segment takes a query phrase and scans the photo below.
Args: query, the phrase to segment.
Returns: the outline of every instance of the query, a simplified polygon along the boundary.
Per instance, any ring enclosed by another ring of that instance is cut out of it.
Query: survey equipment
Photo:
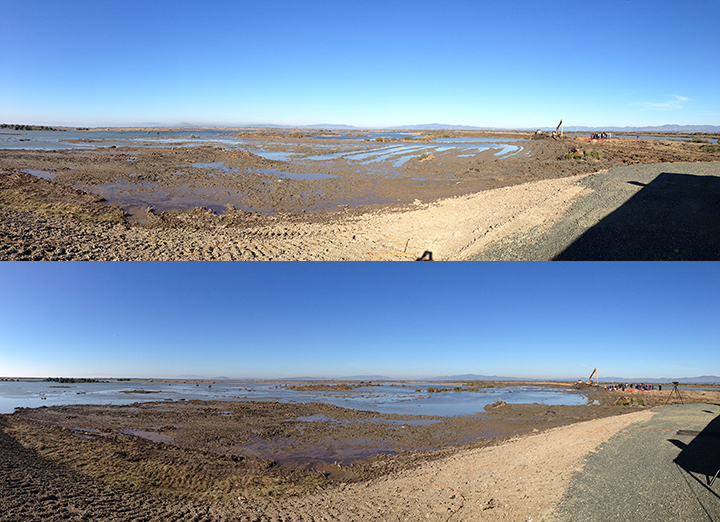
[[[680,402],[684,404],[684,403],[678,389],[679,382],[673,382],[673,388],[670,393],[670,394],[667,399],[665,405],[667,405],[671,397],[676,396],[680,401]]]

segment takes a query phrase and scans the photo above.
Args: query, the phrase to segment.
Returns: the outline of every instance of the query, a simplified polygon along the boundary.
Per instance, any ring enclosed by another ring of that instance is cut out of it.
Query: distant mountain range
[[[574,129],[579,132],[602,131],[616,133],[631,133],[635,132],[652,133],[720,133],[720,126],[708,125],[669,125],[637,127],[632,126],[618,127],[596,127],[576,126],[568,125],[564,127],[565,132],[572,132]]]
[[[365,130],[407,130],[411,131],[432,130],[474,130],[497,131],[536,131],[538,127],[522,127],[515,128],[503,127],[471,126],[434,123],[415,125],[403,125],[388,127],[358,127],[342,124],[320,124],[293,126],[273,124],[243,124],[239,125],[217,124],[197,124],[185,122],[176,125],[168,125],[156,123],[142,123],[136,127],[184,127],[191,128],[226,127],[230,128],[239,127],[289,129],[317,129],[358,131]],[[683,125],[667,124],[659,126],[579,126],[566,124],[564,128],[565,132],[592,132],[633,133],[641,132],[648,133],[720,133],[720,126],[714,125]],[[539,127],[542,131],[551,131],[556,129],[552,127]]]
[[[462,374],[460,375],[440,376],[410,379],[396,378],[380,375],[362,375],[339,377],[335,378],[303,376],[274,379],[261,379],[263,380],[286,381],[391,381],[408,380],[431,381],[543,381],[575,381],[571,379],[554,378],[550,379],[512,377],[492,375]],[[676,378],[671,377],[655,378],[647,378],[601,377],[600,381],[604,383],[620,382],[631,383],[668,383],[677,382],[685,384],[693,383],[720,384],[720,376],[710,375]],[[224,376],[210,378],[194,375],[182,375],[177,378],[182,379],[215,380],[234,380],[236,379]],[[243,378],[252,380],[254,378]]]
[[[630,133],[634,132],[653,133],[697,133],[720,133],[720,126],[708,125],[679,125],[668,124],[660,126],[626,126],[622,127],[614,126],[582,126],[564,125],[565,132],[594,132]],[[435,123],[416,125],[406,125],[378,128],[372,130],[411,130],[415,131],[426,130],[469,130],[510,131],[514,130],[525,131],[534,131],[539,128],[508,128],[454,125]],[[298,128],[338,130],[363,130],[363,128],[340,124],[317,124],[315,125],[303,126]],[[291,128],[286,126],[276,125],[254,125],[258,127]],[[556,127],[539,127],[541,131],[554,131]]]
[[[720,377],[712,375],[703,375],[705,376],[676,378],[667,377],[659,378],[642,378],[606,377],[600,376],[600,381],[605,383],[609,382],[644,383],[670,383],[674,382],[685,383],[697,383],[720,384]],[[544,380],[550,380],[567,381],[573,379],[539,379],[493,376],[470,374],[449,376],[435,377],[426,380],[451,381],[469,381],[473,380],[492,381],[521,381]]]
[[[622,382],[645,383],[669,383],[676,382],[684,384],[696,383],[711,384],[720,384],[720,377],[712,375],[707,376],[690,377],[680,378],[639,378],[633,379],[614,377],[601,377],[600,382]]]

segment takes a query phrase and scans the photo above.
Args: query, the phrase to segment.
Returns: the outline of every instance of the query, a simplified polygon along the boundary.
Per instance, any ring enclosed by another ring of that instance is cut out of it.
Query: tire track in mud
[[[23,446],[7,432],[7,422],[0,418],[0,469],[5,470],[0,476],[0,521],[31,521],[100,520],[116,521],[125,520],[163,520],[180,521],[223,520],[214,516],[210,506],[185,502],[181,505],[164,502],[147,494],[120,490],[91,479],[39,454],[36,450]]]

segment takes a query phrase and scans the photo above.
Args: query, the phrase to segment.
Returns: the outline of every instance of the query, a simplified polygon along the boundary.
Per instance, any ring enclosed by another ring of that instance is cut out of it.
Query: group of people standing
[[[590,139],[604,140],[609,139],[610,139],[610,134],[605,132],[601,132],[603,133],[595,133],[591,134]]]
[[[627,389],[634,389],[644,391],[654,390],[655,386],[647,384],[626,384],[617,384],[611,385],[606,387],[607,390],[620,390],[624,391]],[[658,385],[658,389],[661,391],[663,386]]]

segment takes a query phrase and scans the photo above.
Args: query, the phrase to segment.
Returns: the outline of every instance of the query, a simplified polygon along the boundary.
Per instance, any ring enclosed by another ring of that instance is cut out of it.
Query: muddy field
[[[587,141],[585,137],[567,137],[561,140],[533,139],[532,133],[488,133],[479,131],[447,134],[455,138],[493,138],[509,147],[508,152],[493,148],[468,156],[455,149],[440,151],[432,140],[446,134],[418,135],[411,140],[353,142],[267,133],[237,136],[252,150],[261,149],[282,159],[267,159],[244,149],[214,146],[188,147],[170,143],[162,147],[117,146],[87,150],[0,150],[0,259],[417,259],[436,237],[447,243],[465,241],[462,246],[448,245],[446,258],[462,259],[467,247],[479,239],[463,231],[447,231],[469,212],[463,208],[461,217],[450,210],[456,200],[483,195],[482,202],[472,202],[471,207],[492,214],[507,212],[515,216],[519,210],[544,204],[561,210],[577,196],[564,182],[621,165],[720,160],[720,148],[691,142],[623,139]],[[368,163],[351,159],[386,147],[397,148],[413,146],[400,165],[394,157]],[[386,223],[416,210],[432,210],[445,203],[443,209],[402,228]],[[486,233],[490,233],[497,224],[490,223]],[[534,187],[524,194],[522,186]]]
[[[272,402],[178,401],[138,403],[127,406],[63,406],[17,410],[14,414],[0,416],[0,510],[5,520],[383,520],[401,517],[400,513],[382,512],[377,495],[391,504],[399,502],[389,482],[461,455],[504,444],[571,424],[593,422],[631,412],[650,411],[650,407],[674,401],[667,389],[660,391],[589,391],[589,397],[598,404],[583,406],[512,405],[500,403],[488,406],[483,414],[455,417],[384,415],[321,404],[285,404]],[[427,513],[430,520],[447,520],[458,500],[448,494],[441,502],[450,507],[435,506]],[[682,391],[683,402],[709,403],[718,401],[718,391]],[[430,499],[443,491],[430,488],[427,494]],[[354,496],[341,501],[347,489]],[[512,505],[505,504],[506,512],[512,512]]]

